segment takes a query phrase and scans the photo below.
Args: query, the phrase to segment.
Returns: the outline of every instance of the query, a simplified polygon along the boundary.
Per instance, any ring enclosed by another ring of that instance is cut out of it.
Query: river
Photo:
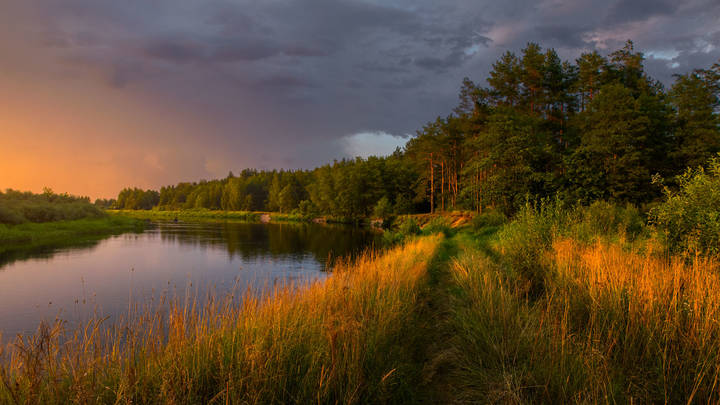
[[[234,291],[245,291],[250,287],[261,288],[281,282],[300,282],[327,277],[326,268],[334,258],[352,256],[378,243],[378,234],[363,229],[315,224],[266,224],[223,222],[199,223],[156,223],[141,233],[127,233],[74,246],[10,254],[0,258],[0,330],[5,340],[16,335],[35,332],[42,321],[51,322],[60,318],[72,325],[96,317],[109,317],[110,321],[128,314],[130,306],[145,303],[162,296],[184,299],[187,294],[202,298],[210,288],[218,296]]]

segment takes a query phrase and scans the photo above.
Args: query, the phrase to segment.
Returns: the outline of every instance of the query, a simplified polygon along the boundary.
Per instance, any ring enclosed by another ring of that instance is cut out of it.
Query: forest
[[[113,207],[121,209],[193,209],[274,211],[356,218],[371,215],[378,206],[397,214],[493,208],[511,215],[527,202],[555,197],[585,205],[597,200],[646,206],[662,196],[662,188],[652,182],[653,177],[667,179],[664,184],[672,186],[673,178],[689,167],[698,167],[720,151],[720,63],[677,76],[669,89],[644,71],[644,57],[629,40],[624,47],[605,56],[596,51],[583,54],[573,62],[561,60],[556,51],[531,42],[518,54],[508,51],[495,61],[484,86],[465,77],[459,92],[459,103],[452,113],[425,124],[405,146],[386,157],[345,159],[310,170],[259,171],[247,168],[235,176],[231,171],[226,178],[163,187],[159,190],[122,189]]]

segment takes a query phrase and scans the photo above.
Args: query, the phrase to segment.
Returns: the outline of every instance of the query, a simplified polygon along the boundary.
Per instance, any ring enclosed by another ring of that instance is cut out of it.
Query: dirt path
[[[457,353],[450,342],[455,334],[449,321],[450,295],[449,289],[451,285],[449,267],[458,250],[457,241],[453,238],[448,238],[443,242],[437,255],[429,269],[429,280],[427,290],[423,292],[423,299],[425,303],[425,334],[427,338],[423,353],[424,361],[422,373],[423,385],[420,389],[424,403],[431,404],[447,404],[456,403],[456,390],[453,384],[453,377],[455,373]]]

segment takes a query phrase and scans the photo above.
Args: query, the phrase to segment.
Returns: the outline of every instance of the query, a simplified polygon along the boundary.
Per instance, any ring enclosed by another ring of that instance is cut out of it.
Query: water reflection
[[[164,241],[199,247],[224,248],[231,258],[237,256],[243,259],[251,259],[259,257],[301,257],[309,253],[319,262],[324,263],[330,258],[355,254],[375,243],[377,234],[360,228],[306,223],[276,224],[236,223],[191,224],[160,223],[157,229]]]
[[[125,234],[100,240],[85,241],[81,246],[63,246],[37,251],[28,251],[2,256],[0,264],[0,330],[6,338],[16,334],[34,331],[42,320],[52,321],[58,315],[72,323],[96,316],[115,317],[126,314],[130,302],[143,302],[153,296],[183,294],[189,284],[201,297],[207,288],[213,287],[219,295],[236,286],[242,292],[248,285],[263,286],[280,281],[322,278],[329,258],[357,254],[377,241],[377,234],[361,229],[313,224],[190,223],[160,223],[139,234]]]

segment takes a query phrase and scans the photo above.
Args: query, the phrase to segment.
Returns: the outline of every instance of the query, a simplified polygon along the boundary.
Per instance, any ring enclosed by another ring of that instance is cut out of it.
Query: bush
[[[514,220],[502,228],[498,235],[498,242],[504,263],[507,268],[517,272],[529,282],[528,291],[532,296],[537,296],[543,292],[548,268],[543,256],[544,252],[550,248],[555,237],[562,231],[566,229],[571,220],[571,211],[567,209],[561,200],[543,200],[537,204],[526,203],[515,216]]]
[[[720,154],[709,161],[707,168],[688,169],[685,173],[678,177],[679,190],[673,191],[664,186],[665,201],[652,209],[650,215],[651,221],[663,235],[669,251],[676,252],[698,253],[708,255],[720,255]],[[656,177],[653,182],[662,183],[662,179]]]
[[[386,246],[391,246],[403,243],[407,238],[419,235],[422,233],[421,229],[417,223],[412,217],[401,222],[396,232],[386,228],[383,233],[383,244]]]
[[[27,222],[21,213],[17,212],[17,211],[5,206],[0,205],[0,224],[7,224],[14,225],[23,223]]]
[[[443,233],[445,236],[451,236],[453,232],[452,229],[445,218],[441,217],[435,217],[428,222],[422,229],[423,233],[427,235],[431,235],[439,233]]]
[[[483,228],[488,227],[496,227],[501,225],[507,222],[507,218],[502,212],[495,210],[488,210],[484,212],[473,217],[471,221],[471,226],[473,230],[477,231]]]
[[[313,219],[319,216],[319,210],[312,201],[308,200],[304,200],[299,203],[298,208],[293,212],[299,215],[305,219]]]
[[[401,223],[399,227],[398,232],[405,236],[410,236],[417,235],[421,234],[421,230],[419,226],[416,221],[412,218],[410,218]]]
[[[50,222],[64,220],[73,220],[85,218],[99,218],[105,215],[104,211],[91,203],[87,197],[75,197],[64,194],[54,194],[47,188],[43,194],[34,194],[27,192],[20,192],[8,189],[5,193],[0,193],[0,223],[12,225],[27,222]]]
[[[578,208],[577,223],[574,225],[573,236],[582,241],[587,242],[591,242],[599,236],[610,236],[621,235],[630,240],[636,239],[642,232],[644,228],[645,221],[637,208],[629,203],[623,207],[603,201],[596,201],[589,206]]]
[[[392,246],[400,244],[405,240],[404,235],[399,232],[395,232],[390,230],[384,230],[382,237],[382,242],[384,246]]]

